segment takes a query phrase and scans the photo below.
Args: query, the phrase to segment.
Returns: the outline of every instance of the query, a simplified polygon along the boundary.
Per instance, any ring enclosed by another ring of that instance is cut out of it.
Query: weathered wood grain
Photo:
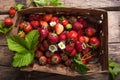
[[[0,66],[0,80],[16,80],[16,79],[19,75],[19,70],[16,69],[11,67]],[[22,77],[22,76],[21,75],[21,77]]]
[[[52,76],[55,76],[57,74],[53,74],[41,72],[34,72],[36,71],[31,72],[27,72],[21,71],[19,76],[18,76],[16,80],[44,80],[44,78]],[[51,79],[50,78],[50,80],[51,80]]]
[[[29,72],[34,71],[44,72],[51,73],[59,74],[69,76],[81,76],[81,74],[80,74],[75,71],[70,69],[71,68],[65,67],[65,66],[60,64],[58,65],[53,65],[55,66],[51,65],[42,66],[40,65],[35,63],[35,65],[34,63],[32,67],[30,66],[21,68],[21,71],[25,71]],[[99,73],[108,72],[106,71],[101,71],[101,66],[98,62],[98,64],[89,64],[87,65],[90,70],[88,71],[87,75],[90,75],[94,73]]]
[[[17,4],[19,3],[24,4],[26,4],[26,0],[0,0],[0,3],[2,3],[0,6],[0,10],[7,10],[11,7],[13,7]]]
[[[120,0],[62,0],[65,5],[68,6],[77,6],[83,8],[94,8],[107,7],[111,7],[120,6]]]
[[[67,6],[72,6],[74,7],[78,6],[76,7],[87,8],[93,8],[108,7],[119,7],[120,5],[120,0],[91,0],[93,1],[89,0],[62,0],[63,3]],[[0,5],[0,9],[4,10],[8,10],[10,8],[8,7],[15,6],[15,4],[22,3],[26,5],[27,2],[27,4],[31,3],[29,2],[33,0],[31,0],[0,0],[0,3],[4,3],[5,4]]]
[[[42,74],[39,72],[30,72],[32,73],[20,72],[19,74],[19,71],[13,68],[9,67],[1,66],[0,67],[0,80],[57,80],[55,79],[60,80],[109,80],[111,79],[106,79],[106,75],[102,76],[104,75],[99,76],[97,75],[92,75],[88,77],[84,77],[83,79],[80,77],[75,78],[66,76],[64,76],[53,74],[42,73]],[[119,56],[120,50],[120,44],[116,43],[116,45],[114,42],[120,42],[120,26],[119,28],[120,22],[120,12],[108,12],[109,26],[109,42],[111,43],[112,41],[114,44],[109,44],[109,54],[112,58],[115,61],[120,62],[120,58],[119,60],[120,54]],[[107,7],[116,7],[120,6],[120,0],[62,0],[65,5],[68,6],[76,6],[84,8],[90,8]],[[5,65],[9,65],[10,67],[11,60],[12,59],[11,52],[7,51],[8,50],[7,47],[3,46],[0,46],[0,64]],[[0,0],[0,3],[4,3],[0,5],[0,9],[4,10],[8,10],[11,6],[13,6],[17,3],[23,3],[27,1],[25,0]],[[6,45],[6,36],[0,33],[0,45]],[[1,18],[0,16],[0,20],[2,20],[4,19],[3,15]],[[6,60],[4,59],[8,59],[8,60]],[[120,80],[119,78],[118,80]],[[9,59],[10,58],[10,61]]]
[[[7,17],[8,17],[10,16],[6,14],[4,15],[0,15],[0,22],[4,22],[2,21]]]
[[[6,47],[8,46],[0,46],[0,65],[5,65],[10,66],[11,64],[12,58],[14,54],[12,53],[14,52],[8,51],[10,50]]]
[[[97,80],[95,79],[100,80],[110,80],[109,75],[108,73],[104,73],[100,74],[101,73],[97,74],[93,74],[88,76],[85,75],[72,77],[68,76],[66,76],[55,74],[42,73],[38,72],[33,72],[29,73],[24,73],[23,78],[21,79],[18,78],[17,80],[57,80],[55,79],[60,80]],[[104,78],[103,79],[103,77],[104,77]]]
[[[8,36],[2,33],[0,33],[0,45],[7,45],[7,40],[6,42],[7,37]]]
[[[113,43],[115,44],[109,44],[109,55],[112,59],[113,60],[119,63],[120,63],[120,43],[115,43],[117,44]]]
[[[113,44],[109,44],[109,55],[112,60],[120,64],[120,43],[111,43]],[[119,74],[116,80],[120,80],[120,76]]]
[[[120,42],[120,11],[109,11],[108,14],[108,34],[109,32],[108,39],[109,37],[108,41],[111,42]]]
[[[52,77],[44,78],[44,80],[49,80],[49,79],[52,79],[54,80],[57,79],[57,80],[103,80],[103,77],[104,77],[104,80],[111,80],[109,79],[108,74],[93,74],[93,75],[89,75],[89,76],[77,76],[77,77],[60,76],[61,75],[51,76]],[[105,77],[104,77],[105,76]]]

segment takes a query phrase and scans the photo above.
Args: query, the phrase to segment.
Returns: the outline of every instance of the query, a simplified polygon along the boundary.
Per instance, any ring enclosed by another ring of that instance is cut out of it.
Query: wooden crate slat
[[[113,7],[120,6],[120,1],[118,0],[91,0],[93,1],[89,0],[62,0],[64,4],[65,2],[65,5],[70,6],[76,6],[84,8],[94,8],[107,7]]]
[[[19,70],[16,69],[11,67],[1,66],[0,67],[0,80],[16,80],[16,79],[19,75]],[[22,77],[22,76],[21,75],[21,77]]]
[[[12,60],[14,53],[13,52],[9,50],[7,46],[0,46],[0,65],[3,65],[10,66],[12,62]]]
[[[113,42],[120,42],[120,11],[109,11],[108,14],[108,28],[109,32],[108,30],[109,35],[108,36],[108,40],[110,43]]]

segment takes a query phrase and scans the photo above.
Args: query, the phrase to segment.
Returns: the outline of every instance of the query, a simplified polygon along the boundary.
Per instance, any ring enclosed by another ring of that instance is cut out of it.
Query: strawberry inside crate
[[[94,72],[98,71],[107,70],[107,60],[107,53],[104,54],[104,52],[107,52],[107,41],[103,42],[103,40],[107,40],[107,31],[105,27],[104,29],[105,25],[107,28],[107,21],[103,19],[105,14],[106,19],[106,12],[97,10],[93,11],[91,10],[73,9],[73,12],[72,12],[66,8],[59,8],[51,9],[53,8],[39,9],[35,8],[37,9],[25,10],[18,12],[17,28],[18,26],[18,33],[17,33],[20,37],[24,38],[30,31],[34,30],[38,30],[40,35],[39,39],[38,40],[39,42],[36,47],[35,56],[32,66],[26,67],[28,68],[24,68],[21,70],[26,70],[31,68],[32,70],[39,71],[55,73],[61,74],[65,74],[69,73],[71,76],[72,72],[74,72],[85,73],[78,70],[76,70],[80,67],[76,66],[77,61],[80,61],[80,64],[85,65],[86,67],[87,72]],[[54,70],[58,70],[56,67],[60,67],[62,69],[58,69],[60,71],[56,71],[56,73]],[[102,60],[106,60],[106,61],[104,61]]]

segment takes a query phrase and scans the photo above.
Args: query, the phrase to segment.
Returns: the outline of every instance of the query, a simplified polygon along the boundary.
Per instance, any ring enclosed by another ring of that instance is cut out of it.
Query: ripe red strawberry
[[[77,21],[72,23],[73,30],[78,31],[83,28],[83,24]]]
[[[85,40],[84,36],[78,36],[78,38],[79,42],[84,43],[85,41]]]
[[[39,58],[42,56],[43,56],[43,52],[41,51],[36,51],[36,57]]]
[[[41,18],[40,14],[34,14],[29,16],[29,21],[39,21]]]
[[[24,30],[26,33],[31,31],[33,29],[29,22],[26,22],[26,25],[24,26]]]
[[[39,59],[39,64],[44,65],[47,63],[47,58],[45,56],[41,56]]]
[[[4,25],[7,27],[9,27],[13,25],[13,20],[10,18],[5,18],[4,21]]]
[[[87,27],[88,25],[87,21],[82,17],[80,17],[79,19],[78,17],[78,21],[83,24],[83,27]]]
[[[31,21],[30,23],[33,28],[38,28],[39,26],[39,22],[37,21]]]
[[[74,57],[77,53],[76,49],[73,49],[71,53],[70,54],[71,57]]]
[[[55,16],[51,18],[51,22],[55,22],[58,23],[59,21],[58,17],[55,17]]]
[[[36,51],[38,51],[40,47],[40,43],[37,43],[35,50]]]
[[[31,21],[35,20],[34,17],[34,15],[30,15],[29,17],[29,21]]]
[[[58,54],[54,54],[51,59],[51,60],[53,64],[57,64],[61,62],[61,56]]]
[[[45,21],[40,21],[40,25],[42,28],[46,28],[46,30],[49,26],[47,22]]]
[[[45,56],[49,58],[53,56],[54,53],[47,51],[46,53],[45,51]]]
[[[76,44],[72,43],[67,45],[66,46],[65,51],[69,53],[71,53],[74,49],[74,45]]]
[[[44,40],[42,44],[44,45],[42,46],[46,49],[44,50],[48,50],[49,46],[48,41],[46,40]]]
[[[65,60],[65,65],[69,67],[70,67],[72,63],[70,59],[69,58],[66,62]]]
[[[38,29],[40,36],[40,41],[42,41],[47,37],[48,37],[49,32],[48,31],[47,29],[42,28],[38,28]]]
[[[45,16],[44,14],[43,20],[47,22],[51,20],[52,16],[52,14],[46,14]]]
[[[26,24],[26,22],[20,22],[19,25],[20,29],[24,29],[24,28]]]
[[[100,41],[97,37],[93,37],[91,38],[90,39],[90,44],[96,46],[94,47],[99,47],[100,45]]]
[[[78,36],[83,36],[84,34],[81,28],[78,32]]]
[[[86,43],[90,42],[89,41],[89,37],[88,36],[84,36],[85,42]]]
[[[63,26],[65,27],[67,25],[69,21],[66,19],[65,18],[62,22]]]
[[[54,44],[58,42],[59,40],[59,36],[58,38],[57,34],[53,33],[49,33],[48,38],[49,42]]]
[[[16,9],[13,7],[12,6],[9,10],[10,17],[14,17],[16,13]]]
[[[62,41],[66,41],[67,37],[65,32],[62,32],[59,36],[59,40]]]
[[[73,16],[70,16],[69,21],[71,23],[78,21],[77,20],[77,18]]]
[[[62,24],[58,23],[59,24],[56,24],[54,28],[57,35],[58,33],[58,35],[61,34],[64,30],[64,28]]]
[[[78,36],[78,40],[82,43],[88,43],[89,41],[89,37],[85,36]]]
[[[39,50],[43,52],[45,52],[45,47],[44,49],[43,45],[40,44],[39,46]]]
[[[72,30],[67,34],[67,38],[69,38],[71,40],[76,41],[77,39],[78,33],[76,31]]]
[[[51,58],[47,58],[47,62],[48,64],[52,64]]]
[[[95,35],[96,31],[97,30],[92,27],[87,27],[85,30],[85,32],[87,36],[91,36]]]
[[[77,52],[81,52],[83,49],[82,48],[82,44],[78,41],[76,41],[75,46],[75,47],[77,51]]]
[[[82,50],[83,55],[84,54],[87,54],[90,50],[89,46],[88,48],[87,46],[86,48]]]
[[[41,15],[39,14],[34,14],[34,20],[35,20],[39,21],[41,19]]]
[[[68,55],[63,53],[61,55],[61,60],[66,61],[68,60]]]

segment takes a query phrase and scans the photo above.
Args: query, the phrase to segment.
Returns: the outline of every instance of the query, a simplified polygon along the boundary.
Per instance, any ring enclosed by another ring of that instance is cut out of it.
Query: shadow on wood
[[[21,72],[21,76],[18,77],[17,80],[103,80],[103,76],[104,78],[104,80],[110,80],[109,75],[108,73],[98,74],[94,74],[87,76],[82,75],[84,76],[77,76],[73,77],[61,75],[56,74],[52,74],[41,72],[36,72],[32,71],[34,72]]]

